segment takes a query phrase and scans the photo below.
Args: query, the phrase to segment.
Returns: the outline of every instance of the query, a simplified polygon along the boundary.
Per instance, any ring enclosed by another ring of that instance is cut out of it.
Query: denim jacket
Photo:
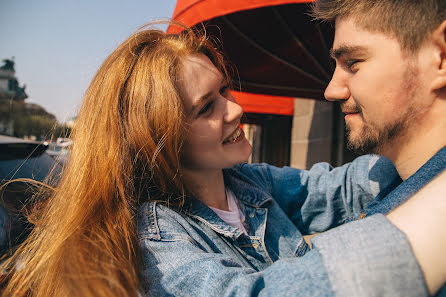
[[[302,235],[328,230],[361,213],[368,202],[396,176],[396,171],[388,160],[374,156],[364,156],[351,163],[334,169],[324,163],[317,164],[307,171],[287,167],[278,168],[264,164],[255,165],[243,164],[224,170],[225,183],[236,195],[239,205],[245,216],[249,236],[245,236],[241,230],[225,223],[213,211],[196,199],[191,198],[190,206],[180,212],[155,202],[143,203],[138,210],[138,236],[142,259],[141,282],[147,296],[428,296],[422,275],[405,236],[380,214],[347,224],[319,235],[312,240],[313,250],[309,249]]]

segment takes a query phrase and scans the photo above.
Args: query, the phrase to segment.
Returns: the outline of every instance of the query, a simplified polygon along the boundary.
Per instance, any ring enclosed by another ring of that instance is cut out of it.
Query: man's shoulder
[[[403,203],[444,170],[446,169],[446,147],[444,147],[434,155],[413,174],[403,182],[401,179],[395,179],[393,183],[386,189],[381,192],[367,207],[366,211],[368,215],[379,213],[387,213]],[[379,171],[377,171],[378,175]]]

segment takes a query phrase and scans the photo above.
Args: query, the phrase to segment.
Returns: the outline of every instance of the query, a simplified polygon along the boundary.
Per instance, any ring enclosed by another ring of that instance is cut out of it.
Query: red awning
[[[294,97],[284,97],[268,95],[256,94],[243,92],[231,91],[238,104],[242,106],[244,112],[247,113],[273,114],[280,115],[293,115],[294,107]]]
[[[271,114],[292,115],[294,105],[293,98],[297,97],[323,100],[323,92],[331,76],[333,69],[328,52],[332,38],[332,28],[311,20],[308,4],[315,0],[178,0],[172,18],[191,27],[201,23],[206,27],[207,34],[221,41],[219,46],[229,60],[238,70],[238,77],[234,77],[233,84],[241,86],[242,92],[234,92],[234,96],[242,106],[245,112]],[[169,26],[168,33],[177,33],[182,29],[176,26]]]
[[[179,21],[189,26],[193,26],[201,22],[217,17],[240,11],[270,6],[287,4],[304,3],[314,2],[314,0],[178,0],[172,17],[173,20]],[[171,26],[168,31],[170,33],[177,33],[182,29]]]

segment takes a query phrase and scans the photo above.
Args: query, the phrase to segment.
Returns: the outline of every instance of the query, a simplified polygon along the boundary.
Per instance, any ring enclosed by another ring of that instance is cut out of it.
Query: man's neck
[[[446,123],[443,124],[431,125],[431,127],[419,127],[416,132],[393,140],[388,143],[384,149],[379,153],[389,158],[394,164],[402,180],[405,180],[411,176],[433,156],[446,145]],[[420,133],[421,130],[424,133]]]

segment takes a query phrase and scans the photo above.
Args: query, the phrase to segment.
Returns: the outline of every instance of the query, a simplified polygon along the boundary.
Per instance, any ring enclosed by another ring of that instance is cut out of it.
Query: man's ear
[[[432,39],[438,51],[436,56],[437,74],[434,80],[432,85],[434,89],[438,90],[446,86],[446,19],[435,30],[432,34]]]

